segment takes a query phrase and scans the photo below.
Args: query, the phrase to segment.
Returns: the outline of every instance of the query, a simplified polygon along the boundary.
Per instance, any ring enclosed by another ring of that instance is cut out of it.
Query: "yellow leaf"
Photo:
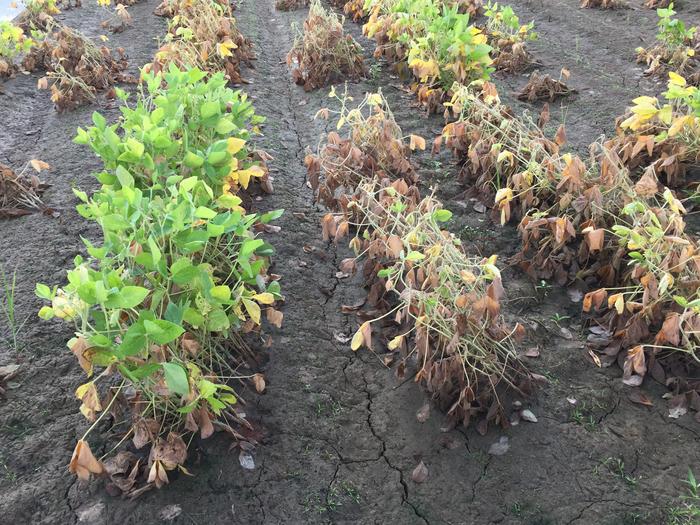
[[[670,84],[677,85],[675,86],[685,87],[687,83],[685,78],[684,78],[680,75],[674,72],[669,72]]]
[[[507,202],[511,201],[513,197],[513,193],[511,188],[502,188],[497,191],[495,198],[495,203],[498,203],[504,200]]]
[[[671,124],[673,116],[672,106],[669,104],[663,107],[658,113],[658,117],[664,124],[669,125]]]
[[[30,162],[31,166],[38,172],[40,172],[43,170],[47,170],[51,167],[50,166],[49,164],[43,161],[35,159],[32,159]]]
[[[245,189],[247,189],[249,184],[250,179],[252,174],[251,174],[250,170],[241,170],[237,172],[238,181],[241,186]]]
[[[101,41],[105,42],[109,41],[108,37],[104,35],[100,35],[99,37]],[[108,2],[104,5],[109,5],[109,0],[105,0]]]
[[[260,325],[261,311],[260,306],[256,302],[244,298],[242,301],[246,310],[251,318],[256,324]]]
[[[223,58],[234,56],[231,50],[238,48],[236,47],[238,46],[229,39],[221,43],[217,44],[217,51],[219,55]]]
[[[351,341],[351,349],[356,352],[364,343],[364,339],[363,332],[369,324],[367,321],[362,324],[358,330],[354,335]]]
[[[388,349],[390,350],[394,350],[400,347],[401,344],[403,340],[404,335],[400,335],[395,337],[388,343]]]
[[[242,149],[246,142],[245,140],[238,138],[234,137],[230,137],[227,141],[227,150],[231,155],[235,155],[237,153]]]
[[[381,95],[376,93],[373,93],[368,95],[367,99],[367,103],[370,105],[381,105],[382,101],[382,99]]]
[[[265,293],[255,294],[252,298],[261,304],[268,305],[274,304],[275,300],[273,294],[266,292]]]

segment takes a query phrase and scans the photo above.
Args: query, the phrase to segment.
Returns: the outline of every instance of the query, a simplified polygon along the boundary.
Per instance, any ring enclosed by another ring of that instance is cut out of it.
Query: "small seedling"
[[[554,313],[550,318],[558,327],[561,327],[560,323],[571,318],[570,316],[566,315],[562,315],[558,313]]]
[[[599,475],[599,467],[602,466],[607,468],[610,473],[618,477],[629,486],[633,488],[637,485],[639,479],[631,475],[626,472],[623,458],[619,458],[607,457],[600,465],[595,468],[594,473]]]
[[[691,469],[688,469],[688,475],[687,480],[682,481],[687,485],[687,493],[680,496],[681,501],[680,505],[669,508],[668,525],[696,525],[700,520],[700,485],[697,481]]]
[[[11,344],[14,351],[16,352],[20,350],[19,345],[19,334],[26,323],[28,318],[19,323],[16,317],[16,305],[15,301],[16,291],[16,270],[10,278],[5,272],[4,268],[0,265],[0,291],[2,292],[0,306],[0,310],[7,325]]]
[[[585,430],[590,431],[594,431],[597,424],[597,421],[587,408],[585,401],[579,405],[575,406],[572,410],[570,416],[570,421],[584,427]]]

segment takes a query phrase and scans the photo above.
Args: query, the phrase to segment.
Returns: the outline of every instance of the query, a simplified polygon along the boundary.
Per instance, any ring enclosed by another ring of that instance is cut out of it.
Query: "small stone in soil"
[[[534,413],[528,409],[526,409],[521,412],[521,418],[526,421],[534,423],[538,423],[538,420]]]
[[[490,455],[499,456],[504,455],[509,449],[509,438],[506,436],[501,436],[499,441],[491,445],[488,452]]]

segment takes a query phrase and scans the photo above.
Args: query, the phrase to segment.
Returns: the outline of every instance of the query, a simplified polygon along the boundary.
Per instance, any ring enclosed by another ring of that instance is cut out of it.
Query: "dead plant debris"
[[[36,172],[49,169],[49,165],[41,161],[34,160],[29,163],[17,174],[9,167],[0,163],[0,218],[18,217],[39,211],[53,213],[41,200],[41,195],[49,185],[40,181],[36,174],[29,172],[29,168],[33,167]]]
[[[533,102],[539,100],[546,100],[552,102],[560,98],[568,96],[576,92],[576,90],[569,88],[563,81],[568,78],[568,72],[563,71],[559,80],[552,79],[548,74],[541,75],[539,72],[533,72],[530,77],[527,84],[523,87],[517,98],[522,101]]]
[[[324,9],[318,0],[312,0],[308,17],[303,24],[303,31],[298,30],[293,46],[287,56],[287,64],[291,68],[294,81],[308,91],[346,79],[359,79],[366,75],[366,71],[361,46],[349,35],[344,32],[341,19],[332,11]]]

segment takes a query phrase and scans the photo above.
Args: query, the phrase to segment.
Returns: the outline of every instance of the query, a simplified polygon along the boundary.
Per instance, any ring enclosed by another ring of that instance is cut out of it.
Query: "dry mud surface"
[[[539,420],[481,436],[473,429],[445,431],[445,418],[435,410],[424,424],[415,420],[425,398],[412,381],[399,381],[377,356],[365,351],[354,353],[333,335],[355,331],[356,319],[340,312],[341,304],[353,304],[365,294],[355,279],[336,279],[337,265],[349,252],[321,241],[319,219],[325,211],[313,204],[302,161],[307,147],[315,149],[327,123],[312,118],[329,101],[324,90],[310,94],[291,83],[284,59],[294,37],[289,24],[302,21],[306,12],[276,13],[273,0],[241,0],[236,15],[243,33],[254,41],[259,59],[246,76],[258,112],[268,118],[260,144],[274,156],[275,193],[255,205],[288,210],[279,223],[283,231],[268,238],[277,248],[275,272],[281,274],[286,298],[284,327],[275,333],[264,370],[268,386],[265,395],[250,397],[249,413],[266,431],[255,457],[255,471],[243,470],[225,438],[219,436],[192,446],[189,467],[194,477],[181,476],[168,487],[131,501],[109,497],[100,483],[78,484],[66,467],[75,442],[87,428],[72,393],[81,382],[80,371],[64,344],[71,334],[63,324],[34,320],[40,302],[32,297],[35,282],[61,283],[74,255],[81,250],[80,236],[93,237],[95,233],[76,215],[71,187],[95,189],[90,173],[100,165],[86,149],[70,142],[77,125],[88,125],[93,107],[59,115],[53,111],[47,92],[36,92],[36,76],[21,76],[5,83],[0,100],[0,161],[18,168],[33,157],[52,164],[46,201],[61,212],[59,219],[36,215],[0,222],[0,265],[17,272],[18,318],[32,316],[21,333],[22,351],[15,353],[0,343],[0,364],[19,363],[22,367],[5,399],[0,398],[0,524],[146,524],[166,522],[189,524],[363,523],[372,524],[662,524],[669,506],[676,502],[689,466],[700,474],[700,427],[690,415],[669,420],[661,386],[644,385],[655,406],[648,408],[630,402],[618,369],[596,369],[586,357],[578,314],[579,308],[559,288],[537,289],[515,269],[507,269],[504,278],[508,294],[507,316],[533,327],[526,347],[539,346],[542,356],[528,362],[551,381],[529,405]],[[633,61],[633,48],[653,40],[655,15],[635,0],[632,9],[619,11],[579,10],[576,0],[510,0],[523,20],[534,19],[541,39],[531,47],[543,70],[553,75],[566,66],[579,94],[551,107],[554,120],[566,121],[570,143],[579,151],[613,126],[613,120],[636,95],[659,93],[661,84],[643,77]],[[454,181],[457,169],[448,157],[425,154],[418,157],[425,186],[434,185],[455,215],[453,226],[473,253],[500,253],[503,265],[518,243],[514,229],[493,226],[487,216],[476,212]],[[426,118],[387,67],[373,67],[369,80],[348,87],[357,100],[366,91],[382,88],[405,132],[431,137],[441,126],[441,118]],[[130,8],[135,24],[122,34],[110,36],[110,45],[125,47],[133,69],[149,61],[166,29],[164,21],[150,14],[156,3],[150,0]],[[96,37],[104,14],[89,1],[85,7],[61,14],[66,23]],[[526,83],[526,76],[496,76],[504,98]],[[679,11],[689,23],[700,23],[700,7],[687,0]],[[421,459],[429,469],[428,479],[420,485],[411,480],[411,472]],[[346,27],[364,46],[371,64],[372,44],[361,37],[361,27],[346,21]],[[488,455],[489,447],[507,435],[510,447],[503,456]],[[565,339],[551,318],[555,314],[571,316],[560,323],[573,333],[573,339]],[[116,108],[104,107],[99,110],[116,119]],[[567,398],[576,399],[581,413],[575,413]]]

